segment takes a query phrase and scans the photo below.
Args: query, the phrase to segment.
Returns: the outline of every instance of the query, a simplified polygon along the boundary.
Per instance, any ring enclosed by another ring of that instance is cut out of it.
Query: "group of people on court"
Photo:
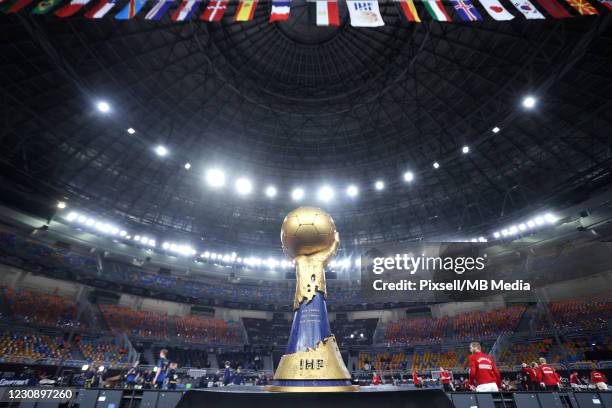
[[[125,382],[127,388],[134,388],[137,384],[141,384],[145,388],[169,389],[171,390],[177,388],[178,380],[178,365],[176,362],[172,362],[167,358],[168,350],[166,349],[161,349],[155,366],[152,372],[150,371],[141,372],[138,361],[130,368],[126,374]]]

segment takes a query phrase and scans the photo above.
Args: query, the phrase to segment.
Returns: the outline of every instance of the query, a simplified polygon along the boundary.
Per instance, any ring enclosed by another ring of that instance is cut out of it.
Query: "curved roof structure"
[[[347,245],[485,233],[502,219],[545,208],[561,207],[579,191],[587,195],[600,182],[609,182],[612,81],[610,14],[563,20],[526,21],[520,15],[510,22],[487,21],[469,24],[425,22],[408,25],[400,19],[393,3],[380,3],[386,25],[375,29],[353,28],[341,3],[341,27],[318,27],[309,23],[306,3],[295,0],[287,23],[268,24],[269,4],[262,1],[251,23],[232,23],[233,4],[222,23],[131,20],[121,23],[110,17],[101,20],[41,18],[20,15],[3,16],[0,34],[2,127],[0,156],[4,189],[31,197],[68,198],[70,205],[149,228],[167,236],[194,236],[212,243],[277,249],[280,224],[285,214],[299,204],[318,204],[332,214]],[[226,171],[228,185],[216,190],[204,183],[204,171],[215,166]],[[249,176],[255,188],[249,196],[236,195],[232,183],[239,176]],[[326,183],[337,190],[332,202],[317,203],[316,190]],[[298,204],[289,197],[292,188],[303,186],[307,197]],[[521,107],[521,99],[528,94],[537,97],[536,108],[528,111]],[[96,110],[97,100],[107,100],[112,110],[104,115]],[[359,196],[352,198],[343,193],[349,183],[359,187]],[[275,185],[279,193],[273,200],[262,193],[266,186]],[[160,143],[169,151],[161,158],[153,150]],[[401,175],[407,170],[414,174],[414,181],[406,184]],[[383,191],[374,189],[376,179],[387,183]]]

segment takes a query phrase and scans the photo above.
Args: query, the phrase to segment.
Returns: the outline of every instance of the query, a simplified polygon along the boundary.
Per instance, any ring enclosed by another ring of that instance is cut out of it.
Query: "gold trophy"
[[[352,385],[350,375],[343,361],[335,338],[330,329],[326,306],[327,290],[326,292],[325,268],[336,252],[340,241],[333,219],[322,209],[310,207],[300,207],[289,213],[284,220],[281,229],[281,241],[285,254],[294,259],[296,267],[296,288],[293,306],[295,313],[286,353],[281,359],[274,375],[273,385],[266,388],[270,391],[293,392],[336,392],[357,391],[360,387]]]

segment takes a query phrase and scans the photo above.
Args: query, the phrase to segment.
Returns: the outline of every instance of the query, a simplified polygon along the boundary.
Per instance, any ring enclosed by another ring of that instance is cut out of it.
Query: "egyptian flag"
[[[148,0],[129,0],[128,4],[126,4],[122,10],[115,16],[115,19],[120,20],[128,20],[134,18],[143,7]]]
[[[309,14],[314,22],[317,26],[340,26],[340,20],[337,0],[317,0],[309,2]]]
[[[248,21],[252,20],[259,0],[240,0],[238,7],[234,16],[234,22],[241,22]]]
[[[272,0],[271,12],[269,20],[270,23],[277,21],[284,21],[288,20],[290,11],[291,0]]]
[[[569,18],[573,16],[559,3],[555,0],[536,0],[553,18],[560,19]]]
[[[523,14],[526,19],[545,19],[545,16],[538,11],[532,3],[528,0],[511,0],[511,2],[516,9]]]
[[[482,17],[474,6],[471,2],[471,0],[451,0],[451,3],[456,11],[462,20],[466,22],[481,21]]]
[[[568,4],[574,8],[580,15],[597,15],[600,13],[586,0],[566,0]]]
[[[421,20],[418,14],[413,0],[400,0],[395,2],[397,6],[398,6],[400,10],[400,14],[409,22],[416,22],[420,24]]]
[[[157,2],[149,11],[145,16],[145,20],[152,20],[157,21],[161,19],[165,14],[171,6],[175,0],[158,0]]]
[[[207,6],[204,13],[201,15],[200,19],[204,21],[213,22],[220,22],[226,10],[229,0],[211,0]]]
[[[506,10],[504,6],[497,0],[479,0],[482,6],[485,10],[494,20],[501,21],[507,21],[512,20],[516,17]]]
[[[85,17],[89,19],[98,19],[104,17],[111,9],[115,7],[117,0],[101,0],[96,6],[84,14]]]
[[[3,10],[4,13],[15,13],[21,10],[34,1],[32,0],[19,0],[12,2],[8,2]]]
[[[41,0],[32,11],[31,14],[38,15],[43,15],[48,13],[58,6],[60,4],[61,0]]]
[[[63,18],[72,16],[82,9],[86,5],[92,0],[72,0],[71,2],[58,10],[54,13],[57,17],[61,17]]]
[[[442,0],[423,0],[423,5],[424,3],[425,8],[432,18],[437,21],[450,22],[451,18],[445,9],[441,1]]]
[[[605,7],[611,10],[612,10],[612,0],[599,0],[600,3]]]
[[[172,21],[183,21],[191,17],[196,8],[198,7],[201,0],[183,0],[175,12],[171,17]]]
[[[385,25],[380,12],[379,5],[377,0],[347,0],[347,5],[349,12],[351,26],[356,27],[377,27]]]

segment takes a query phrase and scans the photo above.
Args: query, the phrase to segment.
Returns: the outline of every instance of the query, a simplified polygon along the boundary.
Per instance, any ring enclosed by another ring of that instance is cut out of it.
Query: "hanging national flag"
[[[481,21],[482,17],[474,6],[471,2],[471,0],[451,0],[451,4],[457,12],[462,20],[468,22],[477,21]]]
[[[101,0],[95,7],[84,14],[85,17],[89,19],[98,19],[104,17],[110,10],[114,8],[118,0]]]
[[[145,16],[145,20],[154,20],[156,21],[161,19],[171,6],[175,0],[158,0],[157,2],[149,11]]]
[[[450,22],[451,20],[450,16],[449,16],[440,0],[423,0],[423,5],[424,3],[425,8],[434,20],[441,21]]]
[[[69,4],[65,5],[54,13],[58,17],[63,17],[61,18],[69,17],[75,14],[91,1],[89,0],[72,0]]]
[[[309,14],[314,22],[318,26],[340,26],[340,21],[338,7],[338,0],[317,0],[308,2],[309,6]]]
[[[494,19],[500,21],[507,21],[511,20],[515,18],[515,16],[506,10],[504,6],[497,0],[479,0],[481,4],[488,14]]]
[[[205,12],[201,15],[200,19],[204,21],[213,22],[220,22],[226,10],[227,5],[229,0],[211,0],[206,7]]]
[[[43,15],[48,13],[58,6],[60,4],[61,0],[43,0],[37,4],[36,7],[32,10],[32,14],[39,15]]]
[[[175,12],[171,17],[172,21],[183,21],[191,17],[191,16],[200,4],[201,0],[183,0]]]
[[[350,21],[351,25],[355,27],[376,27],[385,25],[380,13],[378,1],[376,0],[347,0],[347,6],[349,11]]]
[[[249,21],[253,19],[254,13],[256,9],[258,2],[257,0],[240,0],[238,7],[234,16],[234,22],[240,22]]]
[[[396,1],[396,5],[400,7],[400,14],[403,15],[406,20],[410,22],[421,22],[420,18],[418,14],[413,0],[400,0]]]
[[[597,15],[599,14],[597,10],[586,0],[566,0],[568,4],[574,8],[580,15]]]
[[[545,19],[545,16],[538,11],[532,3],[528,0],[510,0],[514,7],[520,12],[521,12],[526,19]]]
[[[569,18],[573,16],[559,3],[555,0],[536,0],[553,18],[560,19]]]
[[[290,10],[291,0],[272,0],[271,12],[269,20],[270,24],[275,21],[286,21],[289,17]]]
[[[612,10],[612,0],[599,0],[600,3],[605,7],[611,10]]]
[[[115,19],[122,20],[128,20],[134,18],[143,7],[148,0],[129,0],[129,1],[120,12],[115,15]]]
[[[34,0],[18,0],[14,2],[12,2],[8,5],[6,10],[2,10],[6,13],[15,13],[19,11],[29,5]]]

